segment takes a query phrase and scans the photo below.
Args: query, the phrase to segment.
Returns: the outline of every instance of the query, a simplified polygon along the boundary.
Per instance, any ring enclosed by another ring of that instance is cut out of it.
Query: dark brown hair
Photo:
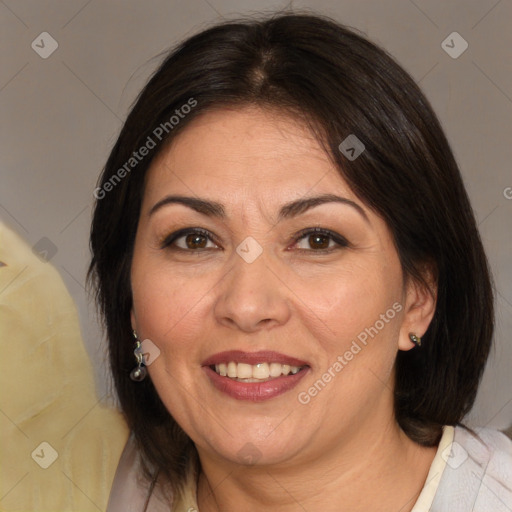
[[[190,37],[169,54],[137,99],[112,150],[95,193],[97,198],[91,232],[92,260],[88,274],[93,278],[107,333],[111,366],[115,385],[128,425],[133,431],[146,461],[169,477],[176,489],[182,481],[191,442],[163,405],[149,377],[138,384],[128,377],[135,364],[131,341],[130,310],[132,306],[130,268],[146,173],[155,155],[198,115],[212,109],[252,105],[271,108],[300,117],[314,132],[355,194],[385,220],[391,230],[405,276],[425,283],[425,269],[430,267],[438,282],[436,313],[419,348],[398,354],[396,368],[395,413],[400,426],[413,441],[431,447],[440,440],[442,425],[458,425],[472,406],[490,348],[493,329],[493,294],[488,265],[462,178],[437,117],[415,82],[387,53],[362,36],[328,18],[304,14],[276,14],[267,18],[224,22]],[[366,146],[364,152],[353,161],[339,150],[340,143],[352,133]],[[133,152],[146,145],[149,137],[156,143],[147,156],[127,167]],[[183,105],[196,105],[176,122],[170,120]],[[154,130],[164,127],[160,141]]]

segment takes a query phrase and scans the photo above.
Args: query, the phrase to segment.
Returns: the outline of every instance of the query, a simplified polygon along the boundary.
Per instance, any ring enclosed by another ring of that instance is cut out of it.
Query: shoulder
[[[512,442],[509,438],[499,431],[487,428],[475,428],[471,431],[463,427],[455,427],[453,441],[443,454],[446,464],[431,510],[433,512],[443,512],[447,510],[454,512],[510,512],[512,508]]]
[[[454,439],[467,445],[471,449],[478,449],[478,447],[486,446],[489,449],[490,453],[499,452],[512,453],[512,440],[503,433],[497,430],[489,428],[474,428],[470,430],[460,426],[454,428]],[[474,434],[470,431],[473,430]]]

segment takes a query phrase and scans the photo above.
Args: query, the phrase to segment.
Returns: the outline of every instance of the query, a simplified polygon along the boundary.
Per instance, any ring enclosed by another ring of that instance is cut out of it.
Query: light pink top
[[[464,428],[445,426],[438,448],[422,490],[411,512],[512,512],[512,441],[500,432],[490,429],[474,429],[479,437],[475,437]],[[196,493],[196,475],[195,468],[191,467],[187,476],[183,496],[172,503],[172,496],[162,481],[158,481],[150,494],[149,484],[140,477],[140,459],[131,435],[121,457],[112,488],[107,512],[198,512]]]

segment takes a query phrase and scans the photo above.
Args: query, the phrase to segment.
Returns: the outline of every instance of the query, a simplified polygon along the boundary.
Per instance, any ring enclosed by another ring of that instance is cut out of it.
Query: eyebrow
[[[297,200],[284,204],[279,211],[278,221],[295,217],[314,207],[328,203],[339,203],[353,207],[369,224],[369,219],[365,211],[360,205],[349,199],[332,194],[324,194],[317,196],[309,197]],[[150,216],[163,207],[172,204],[182,204],[204,215],[224,219],[227,217],[224,207],[221,203],[187,196],[173,195],[169,195],[156,203],[150,210],[148,215]]]

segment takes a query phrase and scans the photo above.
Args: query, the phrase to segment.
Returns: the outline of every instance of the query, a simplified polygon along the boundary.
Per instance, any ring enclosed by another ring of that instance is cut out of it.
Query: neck
[[[393,419],[391,419],[377,433],[374,428],[359,429],[346,440],[320,457],[301,464],[271,465],[240,466],[229,462],[216,460],[200,455],[202,467],[198,487],[198,504],[200,512],[233,512],[242,509],[248,512],[255,512],[264,509],[277,509],[283,512],[306,510],[310,512],[361,512],[370,510],[410,512],[423,487],[437,448],[425,448],[413,442],[406,436]]]

